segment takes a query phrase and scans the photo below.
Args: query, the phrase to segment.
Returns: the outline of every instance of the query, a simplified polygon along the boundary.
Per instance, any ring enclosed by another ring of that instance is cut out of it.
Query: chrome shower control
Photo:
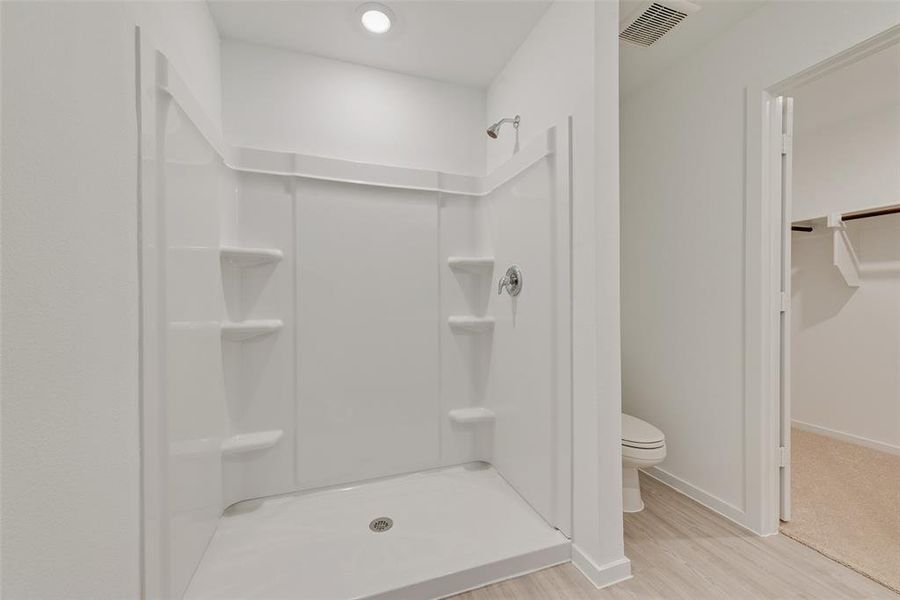
[[[512,265],[507,270],[505,275],[499,280],[498,287],[498,295],[502,294],[503,289],[505,288],[510,296],[514,297],[518,295],[522,289],[523,277],[521,269],[516,265]]]

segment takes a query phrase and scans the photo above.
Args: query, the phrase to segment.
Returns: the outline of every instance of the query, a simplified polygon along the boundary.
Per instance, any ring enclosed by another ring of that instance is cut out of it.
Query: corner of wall
[[[576,543],[572,545],[572,562],[579,571],[598,589],[607,587],[627,580],[632,578],[631,565],[630,561],[626,556],[599,566],[593,562],[590,557],[583,553]]]
[[[165,3],[145,2],[133,3],[134,19],[145,31],[149,38],[167,57],[186,80],[191,82],[193,93],[211,119],[222,132],[222,113],[221,42],[219,33],[206,2],[178,1]]]

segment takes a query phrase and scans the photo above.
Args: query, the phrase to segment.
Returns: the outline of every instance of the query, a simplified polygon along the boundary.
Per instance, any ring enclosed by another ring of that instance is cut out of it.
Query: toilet
[[[652,467],[662,462],[666,456],[665,436],[659,429],[647,422],[632,416],[622,413],[622,437],[623,489],[623,511],[627,513],[640,512],[645,507],[641,496],[638,469]]]

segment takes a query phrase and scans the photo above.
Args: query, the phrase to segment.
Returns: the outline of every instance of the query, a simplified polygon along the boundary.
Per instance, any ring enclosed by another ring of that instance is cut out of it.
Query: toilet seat
[[[627,513],[639,512],[645,507],[641,495],[638,470],[651,468],[661,463],[666,457],[667,452],[664,434],[656,427],[640,419],[623,413],[622,418],[622,437],[621,444],[623,489],[622,487],[623,511]]]
[[[621,445],[625,448],[629,448],[639,450],[651,450],[660,448],[664,447],[665,443],[663,442],[656,442],[652,444],[640,444],[629,442],[623,440]]]
[[[639,450],[652,450],[661,448],[665,446],[665,436],[659,429],[647,422],[632,416],[622,413],[622,446],[628,448]]]

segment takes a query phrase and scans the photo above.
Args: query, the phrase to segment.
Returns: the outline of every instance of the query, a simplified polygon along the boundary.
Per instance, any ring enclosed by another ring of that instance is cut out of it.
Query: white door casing
[[[771,100],[771,158],[772,162],[771,197],[778,200],[779,209],[772,220],[773,231],[771,237],[773,246],[771,255],[775,263],[771,271],[775,279],[771,288],[776,292],[772,309],[780,315],[772,321],[777,330],[772,332],[772,341],[777,344],[772,353],[774,374],[773,380],[778,388],[772,391],[778,401],[777,454],[779,458],[778,464],[779,516],[782,521],[789,521],[791,517],[791,439],[790,383],[791,291],[791,236],[792,212],[791,201],[792,179],[792,166],[793,98],[779,96]]]

